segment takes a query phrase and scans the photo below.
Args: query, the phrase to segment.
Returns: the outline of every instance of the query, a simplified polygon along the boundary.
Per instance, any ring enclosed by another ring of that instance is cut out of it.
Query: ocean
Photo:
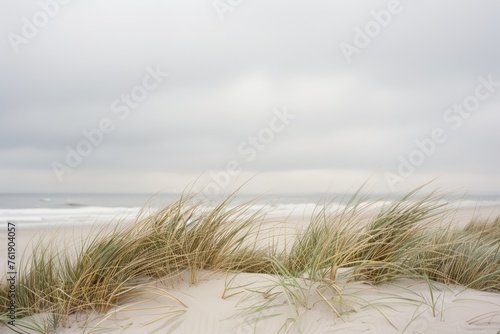
[[[0,194],[0,224],[14,222],[24,227],[41,227],[45,225],[72,224],[89,224],[104,223],[120,219],[132,219],[140,212],[141,208],[147,207],[154,210],[174,201],[179,198],[181,194],[75,194],[5,194]],[[237,204],[253,200],[252,208],[256,210],[263,209],[277,215],[286,216],[291,214],[310,215],[320,206],[325,203],[335,206],[341,207],[347,202],[351,195],[329,194],[295,194],[251,195],[241,194],[236,197],[232,203]],[[500,206],[500,195],[454,195],[447,198],[463,207],[473,207]],[[393,195],[372,194],[362,199],[371,205],[379,205],[389,202],[398,197]],[[204,201],[205,205],[211,205],[210,202]]]

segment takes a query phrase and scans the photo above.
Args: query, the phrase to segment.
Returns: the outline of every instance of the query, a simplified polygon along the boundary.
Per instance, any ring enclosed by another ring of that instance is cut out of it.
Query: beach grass
[[[401,278],[422,279],[430,283],[438,282],[486,291],[500,292],[500,217],[485,221],[473,220],[463,228],[454,227],[453,221],[442,223],[454,213],[447,210],[443,194],[420,195],[420,188],[394,201],[387,201],[383,206],[374,208],[360,192],[346,199],[342,206],[334,208],[328,205],[319,206],[304,229],[291,236],[289,244],[281,249],[271,240],[262,243],[261,236],[269,219],[264,210],[255,210],[254,201],[234,205],[236,193],[216,203],[207,203],[192,195],[181,195],[178,200],[152,213],[145,207],[132,223],[118,223],[115,228],[97,233],[82,242],[75,252],[56,251],[54,239],[44,239],[35,244],[29,258],[24,259],[16,287],[17,318],[44,313],[53,314],[54,326],[66,325],[70,315],[81,312],[105,312],[139,295],[145,286],[152,281],[173,278],[189,270],[190,283],[196,285],[199,271],[269,274],[273,279],[268,290],[268,303],[255,307],[262,310],[273,299],[283,295],[295,310],[311,308],[309,299],[313,294],[328,302],[333,295],[340,303],[330,304],[333,312],[339,316],[342,312],[342,290],[338,287],[339,273],[348,269],[352,280],[361,280],[371,284],[391,282]],[[8,286],[1,282],[0,287],[0,321],[7,324],[9,311]],[[171,295],[174,302],[183,307],[182,301]]]

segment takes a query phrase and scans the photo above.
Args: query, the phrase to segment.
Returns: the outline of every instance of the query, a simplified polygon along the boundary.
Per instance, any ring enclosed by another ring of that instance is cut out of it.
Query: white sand
[[[309,287],[301,281],[302,286],[311,291],[305,306],[294,307],[289,295],[276,284],[276,278],[268,275],[252,274],[224,275],[220,273],[202,272],[197,273],[198,284],[189,286],[189,272],[184,272],[172,282],[158,282],[149,284],[137,298],[115,308],[106,314],[79,314],[70,316],[70,327],[57,329],[57,334],[82,333],[182,333],[188,334],[213,333],[235,333],[239,334],[262,333],[473,333],[500,333],[500,294],[483,292],[435,283],[431,294],[428,284],[422,281],[399,280],[390,284],[373,286],[360,282],[349,281],[348,271],[339,276],[338,291],[329,291],[317,286]],[[81,240],[83,236],[94,233],[89,229],[80,227],[68,227],[60,230],[58,246],[65,247]],[[50,230],[20,230],[18,234],[18,255],[20,256],[30,240],[41,233],[52,234]],[[44,314],[19,320],[17,325],[49,322]],[[473,210],[457,211],[458,223],[464,223],[474,216]],[[2,239],[0,259],[4,264],[5,244]],[[483,210],[474,214],[484,217],[490,215],[491,210]],[[0,334],[11,333],[10,328],[0,328]],[[257,308],[267,302],[271,303],[259,313]],[[275,301],[268,298],[277,292]],[[24,329],[28,334],[38,332]],[[1,239],[6,236],[2,230]]]
[[[267,291],[276,279],[266,275],[246,274],[223,276],[225,275],[203,272],[198,275],[201,281],[193,287],[188,284],[188,273],[184,273],[175,288],[158,283],[150,286],[140,297],[105,314],[91,315],[72,315],[70,328],[61,328],[56,331],[60,334],[81,333],[181,333],[189,334],[212,333],[216,334],[227,333],[247,334],[254,333],[403,333],[468,333],[472,332],[497,333],[500,329],[500,295],[436,284],[432,297],[427,283],[407,280],[398,281],[388,285],[372,286],[358,282],[339,283],[343,295],[323,293],[328,302],[324,301],[316,292],[308,302],[309,309],[298,307],[298,314],[288,302],[285,294],[281,295],[261,313],[241,313],[266,301],[264,294],[250,292],[249,290]],[[226,293],[229,297],[221,298],[228,286],[233,287]],[[173,300],[172,296],[179,299],[185,306]],[[0,333],[10,333],[4,327]],[[37,321],[41,324],[43,316],[39,316]],[[329,305],[335,307],[336,313]]]

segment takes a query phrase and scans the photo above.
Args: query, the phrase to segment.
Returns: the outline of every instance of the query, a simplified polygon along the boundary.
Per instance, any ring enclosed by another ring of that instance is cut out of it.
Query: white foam
[[[136,217],[141,211],[141,207],[124,207],[74,206],[76,207],[52,208],[30,208],[8,209],[0,209],[0,224],[5,224],[8,222],[17,222],[26,227],[39,227],[66,224],[98,224],[121,220],[130,220]],[[296,203],[285,203],[276,202],[272,203],[256,203],[249,208],[247,212],[250,214],[260,211],[264,212],[270,216],[277,217],[298,216],[309,217],[325,208],[330,212],[343,209],[346,207],[345,203],[332,202],[328,203],[316,203],[312,202]],[[447,204],[448,208],[460,207],[463,208],[477,208],[500,207],[500,200],[479,201],[467,200],[444,201],[440,204]],[[391,200],[375,200],[373,201],[366,201],[359,204],[357,209],[377,209],[391,204]],[[214,206],[207,205],[199,209],[204,210],[206,209],[210,210]],[[153,208],[148,208],[145,213],[152,213],[157,210]]]
[[[18,209],[0,209],[0,223],[15,222],[20,223],[25,227],[40,227],[48,225],[67,224],[85,224],[104,223],[116,219],[133,219],[139,212],[140,208],[111,207],[80,207],[76,208],[40,208]]]

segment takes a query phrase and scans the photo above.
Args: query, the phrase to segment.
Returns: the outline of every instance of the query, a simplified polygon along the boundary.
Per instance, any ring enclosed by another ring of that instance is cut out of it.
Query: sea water
[[[10,222],[14,222],[24,227],[41,227],[49,225],[70,224],[97,224],[126,219],[133,219],[143,208],[147,208],[150,213],[180,198],[180,194],[70,194],[0,194],[0,226]],[[335,208],[341,208],[347,205],[352,195],[348,194],[285,194],[251,195],[241,194],[234,198],[231,205],[237,205],[243,203],[249,203],[250,210],[263,210],[272,215],[277,215],[285,217],[289,215],[311,215],[325,205]],[[500,206],[500,195],[456,195],[445,198],[462,207],[476,208],[489,206],[493,207]],[[398,198],[396,195],[372,194],[360,199],[361,202],[374,207],[385,205]],[[199,199],[203,205],[208,207],[214,205],[225,198],[221,197],[213,200]]]

